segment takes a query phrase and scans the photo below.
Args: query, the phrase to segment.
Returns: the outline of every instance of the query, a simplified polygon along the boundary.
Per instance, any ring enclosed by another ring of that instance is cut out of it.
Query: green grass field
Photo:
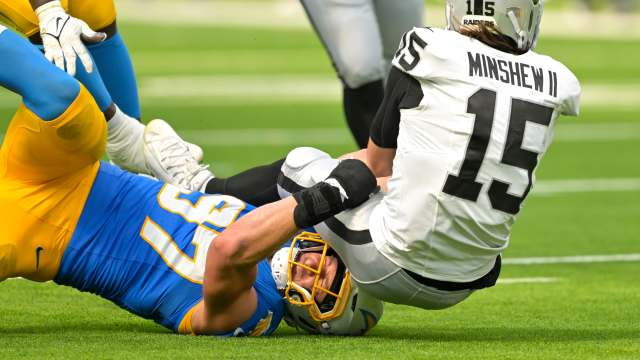
[[[49,283],[39,284],[21,280],[0,282],[0,358],[385,358],[472,359],[640,359],[640,262],[607,262],[595,263],[529,265],[504,264],[501,278],[509,280],[532,278],[547,282],[504,283],[477,293],[452,309],[432,312],[387,304],[383,319],[369,335],[359,338],[329,338],[306,336],[283,324],[274,337],[261,339],[221,339],[175,335],[150,321],[140,319],[97,297]],[[354,149],[342,117],[337,80],[317,39],[309,31],[224,28],[169,27],[124,24],[121,28],[131,50],[140,83],[144,119],[164,117],[189,138],[205,144],[206,161],[222,176],[281,157],[289,150],[300,145],[317,145],[335,155]],[[520,216],[505,258],[626,254],[640,254],[640,191],[637,186],[640,178],[640,97],[633,99],[640,88],[639,41],[611,40],[571,40],[542,38],[539,49],[566,63],[584,84],[586,101],[580,119],[561,118],[556,140],[537,173],[541,184],[578,178],[588,185],[595,179],[604,179],[604,191],[533,193]],[[276,87],[289,78],[301,93],[329,87],[329,95],[314,100],[312,96],[298,96],[297,91],[281,94]],[[5,127],[18,100],[3,92],[0,97],[1,132]],[[625,179],[636,186],[612,191],[610,179]],[[258,94],[242,91],[244,86],[257,83],[268,90]],[[220,83],[227,84],[232,95],[220,95]],[[600,95],[617,100],[615,107],[600,99]],[[305,128],[322,129],[317,132],[304,132]],[[184,94],[163,97],[163,92]],[[600,87],[607,91],[586,93]],[[332,134],[330,139],[316,134]]]

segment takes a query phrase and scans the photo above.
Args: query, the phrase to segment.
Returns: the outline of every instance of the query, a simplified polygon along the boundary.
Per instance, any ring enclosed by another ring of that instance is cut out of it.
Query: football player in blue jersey
[[[107,124],[105,116],[85,86],[48,62],[36,49],[10,30],[0,26],[0,85],[22,96],[22,101],[8,128],[0,153],[0,280],[17,277],[38,281],[50,281],[97,294],[138,315],[152,320],[176,332],[225,336],[244,335],[267,335],[274,331],[283,315],[286,305],[274,279],[294,278],[301,287],[287,290],[287,298],[307,309],[318,309],[318,323],[305,328],[312,330],[319,325],[326,330],[348,308],[357,309],[354,297],[347,298],[344,266],[325,246],[297,246],[295,265],[272,267],[267,259],[301,230],[363,202],[376,190],[375,178],[363,163],[355,160],[341,163],[324,182],[275,203],[256,208],[233,197],[192,192],[148,178],[128,173],[100,160],[106,146]],[[313,242],[313,236],[304,235],[293,243]],[[376,323],[368,317],[364,330]]]

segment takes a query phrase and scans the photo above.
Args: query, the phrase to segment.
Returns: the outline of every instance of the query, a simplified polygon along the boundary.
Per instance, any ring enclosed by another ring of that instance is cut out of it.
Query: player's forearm
[[[272,254],[298,230],[293,215],[296,205],[296,201],[290,197],[274,203],[262,206],[236,222],[226,229],[214,242],[209,252],[215,252],[215,256],[225,258],[228,266],[233,267],[251,267]]]
[[[387,177],[392,174],[393,160],[395,156],[396,150],[395,148],[383,148],[376,145],[375,142],[370,139],[366,151],[366,158],[365,162],[375,175],[377,177]]]
[[[4,30],[0,27],[0,77],[0,85],[22,96],[25,105],[43,120],[52,120],[63,114],[77,96],[80,90],[80,86],[78,82],[48,62],[36,48],[10,30]]]

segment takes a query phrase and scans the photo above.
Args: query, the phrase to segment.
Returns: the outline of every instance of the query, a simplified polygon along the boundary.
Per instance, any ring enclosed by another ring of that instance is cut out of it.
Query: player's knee
[[[54,76],[50,85],[49,84],[49,88],[52,89],[49,93],[52,97],[52,101],[54,101],[60,104],[64,104],[71,105],[75,100],[77,98],[80,91],[80,86],[77,80],[69,76],[65,73],[59,71],[58,76]]]
[[[75,101],[80,91],[80,85],[76,80],[60,70],[51,68],[51,71],[47,71],[46,76],[42,76],[38,92],[30,98],[28,102],[36,105],[34,109],[39,116],[46,120],[51,120],[56,118],[65,112],[68,107]]]
[[[285,197],[294,192],[314,185],[318,182],[324,180],[335,167],[338,163],[338,160],[334,159],[327,153],[315,148],[307,147],[301,147],[293,150],[288,154],[281,168],[281,173],[278,177],[278,190],[281,197]]]
[[[292,171],[296,171],[317,160],[326,158],[330,158],[330,155],[323,151],[312,147],[299,147],[289,152],[287,156],[283,165],[283,169],[289,169]]]

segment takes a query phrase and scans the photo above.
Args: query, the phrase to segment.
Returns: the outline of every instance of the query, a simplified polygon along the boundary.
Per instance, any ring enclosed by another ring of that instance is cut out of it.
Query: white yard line
[[[191,76],[139,76],[139,89],[142,101],[146,105],[153,105],[177,107],[191,107],[195,105],[218,105],[233,104],[238,105],[314,103],[341,103],[342,93],[340,82],[331,74],[316,75],[294,74],[277,74],[273,75],[213,75]],[[581,106],[616,106],[636,109],[640,106],[640,84],[632,83],[630,84],[583,84]],[[19,98],[4,91],[0,91],[0,108],[16,108]]]
[[[353,140],[347,128],[309,128],[305,129],[273,128],[258,128],[236,129],[214,130],[181,130],[180,133],[185,139],[202,146],[221,147],[236,147],[240,144],[246,144],[262,146],[304,146],[304,144],[323,145],[348,145],[353,144]]]
[[[203,146],[222,147],[237,146],[240,142],[259,146],[301,146],[306,144],[323,145],[348,145],[352,143],[352,139],[346,128],[303,128],[299,129],[283,128],[261,128],[182,130],[180,132],[184,137]],[[640,122],[636,123],[616,123],[576,124],[559,124],[556,128],[553,142],[607,141],[628,140],[640,139]]]
[[[631,140],[640,139],[640,122],[613,122],[611,123],[579,123],[565,124],[561,123],[556,126],[554,135],[553,142],[571,142],[594,141],[604,141]]]
[[[541,195],[545,196],[568,193],[617,192],[630,192],[640,191],[640,178],[604,178],[600,179],[573,179],[551,180],[545,180],[537,181],[531,195]]]
[[[248,104],[270,102],[276,103],[304,101],[319,102],[340,102],[342,96],[341,85],[334,76],[319,75],[275,74],[275,75],[236,76],[230,75],[194,76],[156,76],[140,78],[140,94],[146,102],[155,103],[159,100],[163,103],[191,105],[195,103],[222,103],[230,101]],[[640,84],[583,84],[583,91],[580,105],[587,106],[624,106],[637,107],[640,96]]]
[[[638,101],[640,98],[640,84],[631,83],[629,84],[583,84],[582,88],[581,101],[580,99],[582,105],[596,106],[623,106],[638,105]]]
[[[551,283],[558,282],[562,280],[561,278],[549,277],[524,277],[522,278],[502,278],[498,279],[497,284],[507,285],[511,284],[515,284],[544,283]]]
[[[144,77],[140,79],[140,93],[143,99],[154,101],[160,98],[162,102],[174,100],[181,102],[185,100],[199,101],[206,103],[208,99],[218,99],[224,102],[236,99],[241,103],[251,104],[255,102],[270,102],[275,103],[303,101],[318,102],[339,102],[341,97],[341,87],[339,81],[334,77],[323,75],[264,75],[248,76],[217,75],[213,76],[179,76],[157,77]]]
[[[630,254],[600,255],[571,256],[555,257],[539,257],[517,258],[507,258],[503,259],[502,263],[508,265],[530,265],[553,264],[565,264],[588,263],[622,262],[640,262],[640,254],[636,253],[632,253]]]
[[[285,146],[322,145],[326,146],[339,145],[350,145],[354,142],[346,127],[338,127],[334,128],[302,128],[298,129],[286,128],[252,128],[230,129],[202,129],[180,130],[180,134],[190,141],[206,147],[236,147],[240,144],[250,144],[254,146]],[[604,141],[626,141],[640,139],[640,123],[611,123],[582,124],[578,123],[566,124],[561,123],[556,126],[553,143],[571,142]],[[215,127],[216,121],[226,120],[217,118],[214,109],[210,113],[200,115]],[[635,179],[631,185],[615,185],[625,187],[629,186],[636,188]]]

